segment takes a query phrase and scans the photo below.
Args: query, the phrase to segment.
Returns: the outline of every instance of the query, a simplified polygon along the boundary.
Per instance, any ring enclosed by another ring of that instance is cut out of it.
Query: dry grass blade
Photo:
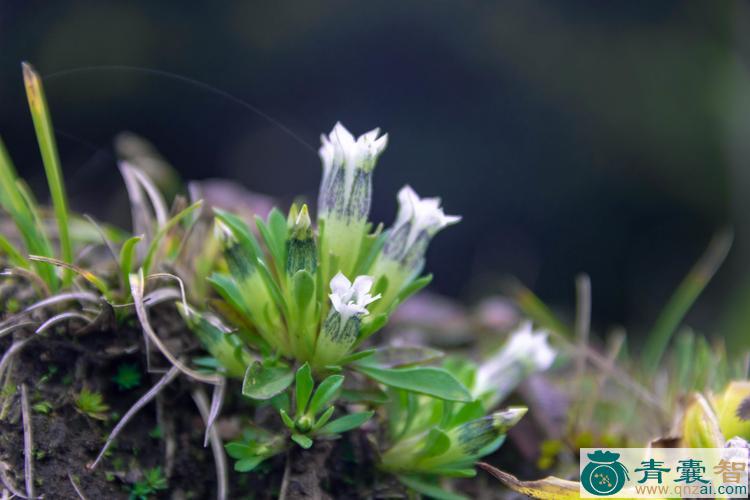
[[[29,260],[49,263],[64,269],[70,270],[81,276],[95,287],[106,297],[109,295],[109,290],[105,282],[91,272],[76,265],[67,263],[58,259],[35,255],[29,255]]]
[[[22,340],[16,341],[7,349],[0,360],[0,377],[2,377],[8,365],[15,355],[22,350],[27,343],[35,337],[31,336],[27,338]]]
[[[548,477],[543,479],[532,481],[520,481],[514,476],[504,472],[486,463],[480,462],[477,465],[495,477],[507,487],[517,492],[524,494],[531,498],[563,500],[566,499],[576,499],[580,498],[580,486],[577,482],[565,480],[554,477]]]
[[[26,321],[20,323],[14,324],[0,329],[0,338],[1,338],[10,333],[16,330],[26,326],[36,325],[38,323],[31,321]]]
[[[92,322],[92,319],[85,315],[80,313],[71,311],[59,314],[49,319],[39,326],[35,332],[35,334],[40,334],[59,323],[66,321],[70,319],[81,319],[87,322],[87,324]]]
[[[99,296],[93,293],[84,291],[78,292],[69,292],[57,294],[37,302],[24,309],[20,314],[26,313],[52,305],[58,304],[62,302],[73,301],[84,302],[99,303]]]
[[[223,445],[216,429],[210,427],[209,436],[217,474],[217,500],[226,500],[228,492],[228,476],[226,458]],[[198,408],[205,423],[208,427],[210,413],[207,398],[204,391],[198,387],[192,393],[193,398]]]
[[[209,384],[216,385],[221,383],[222,377],[215,375],[205,375],[197,371],[190,368],[183,363],[169,351],[155,332],[150,324],[147,311],[144,303],[143,292],[144,281],[142,268],[138,274],[131,274],[130,279],[131,291],[137,316],[141,324],[143,330],[147,337],[159,350],[167,359],[170,363],[192,379]]]
[[[178,282],[180,290],[182,303],[186,310],[189,310],[187,302],[185,289],[183,280],[177,276],[173,274],[169,273],[152,273],[145,279],[148,280],[159,278],[168,278],[176,280]]]
[[[148,403],[162,390],[178,376],[180,372],[177,368],[173,366],[156,384],[133,405],[120,420],[108,437],[103,447],[93,463],[86,467],[91,470],[95,469],[111,444],[132,417],[137,414],[140,409]]]
[[[226,384],[226,380],[222,377],[222,383],[215,386],[212,395],[210,411],[207,419],[204,440],[204,448],[208,445],[211,430],[215,421],[219,414],[224,400]]]
[[[33,455],[33,434],[30,407],[28,397],[28,392],[26,384],[21,384],[21,399],[22,421],[24,437],[24,472],[26,492],[29,498],[35,497],[34,484]]]
[[[8,464],[4,462],[0,462],[0,479],[7,490],[9,490],[14,496],[23,499],[29,498],[14,486],[13,480],[8,473],[12,469]]]
[[[128,165],[133,175],[141,187],[148,197],[153,208],[157,223],[157,227],[160,228],[164,226],[167,222],[169,212],[165,201],[155,184],[138,168],[130,165]]]
[[[118,256],[116,251],[112,243],[106,236],[104,232],[97,222],[88,214],[84,214],[83,216],[94,228],[100,237],[102,241],[108,250],[115,264],[119,264]]]
[[[80,488],[75,481],[71,473],[68,471],[67,475],[70,482],[80,500],[88,500],[82,492]]]
[[[131,216],[134,233],[143,235],[147,244],[151,241],[151,236],[154,232],[154,221],[152,215],[149,210],[143,193],[137,180],[132,172],[133,167],[126,162],[119,162],[119,169],[124,180],[130,203],[131,209]],[[145,250],[136,244],[136,253],[141,260],[145,254]]]

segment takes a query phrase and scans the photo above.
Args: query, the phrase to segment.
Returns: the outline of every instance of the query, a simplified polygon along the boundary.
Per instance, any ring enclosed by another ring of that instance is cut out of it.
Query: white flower
[[[319,211],[324,215],[337,209],[340,214],[349,216],[366,217],[369,210],[371,173],[379,156],[387,146],[388,134],[378,137],[381,129],[377,128],[356,138],[338,121],[329,135],[321,135],[321,146],[318,152],[324,167],[319,199]],[[357,198],[353,203],[349,203],[352,196]]]
[[[548,333],[543,331],[533,331],[531,322],[524,322],[497,353],[481,364],[477,372],[473,393],[477,397],[491,390],[494,394],[490,399],[497,402],[508,394],[524,378],[534,373],[547,370],[552,364],[556,356],[556,352],[551,348],[548,342]]]
[[[384,249],[384,253],[395,260],[403,260],[407,263],[416,264],[423,256],[430,239],[440,230],[461,220],[460,216],[445,215],[440,205],[440,198],[422,198],[408,185],[402,188],[398,193],[399,209],[397,216]]]
[[[388,139],[388,134],[378,137],[380,129],[376,128],[360,136],[355,140],[354,136],[338,121],[328,136],[322,133],[321,138],[322,145],[318,152],[323,163],[324,173],[324,178],[335,168],[343,165],[350,169],[357,168],[369,168],[374,166],[374,161],[383,151],[387,145]]]
[[[370,293],[373,283],[373,278],[369,276],[358,276],[352,284],[340,271],[332,278],[330,283],[331,293],[329,297],[335,310],[342,316],[342,323],[354,316],[359,316],[368,314],[366,306],[379,299],[382,295],[371,296]]]

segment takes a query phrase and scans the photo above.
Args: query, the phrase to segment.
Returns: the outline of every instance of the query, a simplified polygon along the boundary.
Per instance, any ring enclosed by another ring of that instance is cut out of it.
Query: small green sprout
[[[240,472],[248,472],[252,471],[265,460],[283,452],[286,448],[287,441],[283,436],[273,434],[261,428],[252,428],[244,430],[242,440],[234,441],[226,444],[225,447],[227,454],[236,460],[234,470]]]
[[[142,374],[137,365],[133,364],[122,364],[118,366],[116,375],[112,379],[121,391],[132,389],[139,386],[141,383]]]
[[[47,401],[42,401],[37,403],[32,406],[32,410],[37,413],[44,415],[48,415],[52,411],[53,407],[51,403]]]
[[[56,365],[52,364],[48,366],[47,371],[38,381],[38,386],[46,383],[52,379],[58,372],[60,368]]]
[[[109,406],[104,403],[102,393],[91,391],[84,387],[79,394],[75,398],[75,408],[81,413],[98,420],[106,420],[107,416],[106,412],[109,410]]]
[[[282,420],[291,433],[291,439],[301,447],[307,449],[311,447],[315,436],[333,436],[359,427],[372,417],[373,411],[353,413],[329,422],[335,410],[335,405],[327,406],[337,398],[344,379],[343,375],[330,375],[321,382],[313,394],[314,382],[310,366],[306,363],[296,371],[295,397],[296,411],[293,419],[284,408],[278,409]]]
[[[161,467],[156,467],[145,471],[143,479],[134,483],[130,492],[129,500],[148,500],[150,496],[167,489],[168,485],[167,479],[163,474]]]

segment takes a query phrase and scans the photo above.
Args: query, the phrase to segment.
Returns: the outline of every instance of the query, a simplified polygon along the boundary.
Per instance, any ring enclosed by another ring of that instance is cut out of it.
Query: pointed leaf
[[[309,449],[313,444],[313,440],[307,436],[300,434],[293,434],[291,437],[292,440],[300,446],[305,449]]]
[[[293,281],[294,298],[299,311],[304,311],[312,299],[315,292],[315,280],[308,270],[300,270],[294,274]]]
[[[330,401],[334,399],[344,380],[344,376],[340,375],[331,375],[324,379],[316,390],[309,407],[308,413],[315,415],[321,411]]]
[[[447,451],[450,447],[451,441],[447,434],[438,428],[432,428],[428,433],[423,449],[419,452],[418,456],[421,458],[426,457],[432,457],[440,455]]]
[[[297,409],[297,413],[300,415],[305,413],[312,391],[314,383],[310,368],[307,362],[296,371],[296,383],[295,388]]]
[[[321,428],[319,431],[320,434],[339,434],[353,429],[358,428],[370,419],[374,413],[373,411],[363,412],[353,413],[334,420]]]
[[[452,375],[443,369],[431,367],[420,367],[387,369],[371,366],[355,365],[356,370],[381,383],[389,386],[452,401],[467,402],[472,401],[471,393]]]
[[[242,392],[244,396],[259,400],[266,400],[272,398],[286,389],[290,386],[294,378],[294,372],[289,367],[265,367],[261,363],[256,361],[251,365],[247,369],[243,383]]]
[[[234,466],[234,470],[238,472],[249,472],[253,470],[261,463],[265,460],[266,456],[254,456],[254,457],[242,459],[237,461]]]

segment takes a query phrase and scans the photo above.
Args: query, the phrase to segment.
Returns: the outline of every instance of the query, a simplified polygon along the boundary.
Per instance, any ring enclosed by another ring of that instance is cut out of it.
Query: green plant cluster
[[[74,319],[92,323],[91,306],[113,311],[119,325],[135,313],[151,347],[162,353],[173,365],[173,372],[216,387],[207,422],[207,434],[220,409],[223,390],[234,379],[241,383],[241,394],[257,405],[273,405],[279,416],[274,424],[247,427],[241,439],[225,444],[237,471],[250,472],[262,462],[295,446],[308,449],[318,440],[331,440],[356,429],[372,434],[384,429],[376,446],[380,471],[395,474],[409,488],[434,496],[456,497],[438,487],[439,478],[473,476],[475,461],[500,447],[508,430],[525,414],[525,408],[496,409],[500,400],[528,374],[548,367],[551,361],[545,335],[533,333],[527,324],[499,352],[479,364],[466,359],[439,360],[443,354],[427,347],[378,345],[375,337],[401,303],[430,283],[432,275],[422,275],[429,243],[438,232],[461,219],[444,213],[437,198],[422,198],[408,185],[398,192],[398,216],[389,228],[369,222],[373,172],[388,139],[376,129],[356,138],[339,123],[323,138],[319,154],[323,167],[315,224],[307,204],[293,204],[285,215],[277,209],[251,223],[233,212],[216,209],[200,217],[203,202],[178,199],[171,210],[143,169],[123,161],[120,168],[132,204],[134,235],[92,222],[69,212],[51,123],[39,77],[28,64],[24,66],[27,94],[48,180],[57,228],[54,242],[42,211],[15,170],[0,141],[0,205],[15,223],[19,238],[0,236],[0,251],[12,272],[37,287],[41,300],[14,316],[22,327],[31,309],[51,308],[56,314],[35,330],[40,335],[56,324]],[[184,321],[211,357],[191,360],[169,351],[149,322],[149,309],[159,302],[174,302]],[[95,242],[108,246],[115,265],[86,269],[73,260],[83,246]],[[109,409],[100,394],[84,389],[73,399],[78,412],[104,420]],[[122,365],[112,379],[122,391],[140,386],[141,375],[134,365]],[[138,499],[167,486],[155,473],[132,491]],[[140,408],[173,378],[168,374],[135,407]],[[179,290],[150,285],[163,278],[179,284]],[[198,239],[190,235],[200,226],[211,228]],[[62,305],[79,302],[80,308],[62,309]],[[114,437],[110,435],[97,463]]]

